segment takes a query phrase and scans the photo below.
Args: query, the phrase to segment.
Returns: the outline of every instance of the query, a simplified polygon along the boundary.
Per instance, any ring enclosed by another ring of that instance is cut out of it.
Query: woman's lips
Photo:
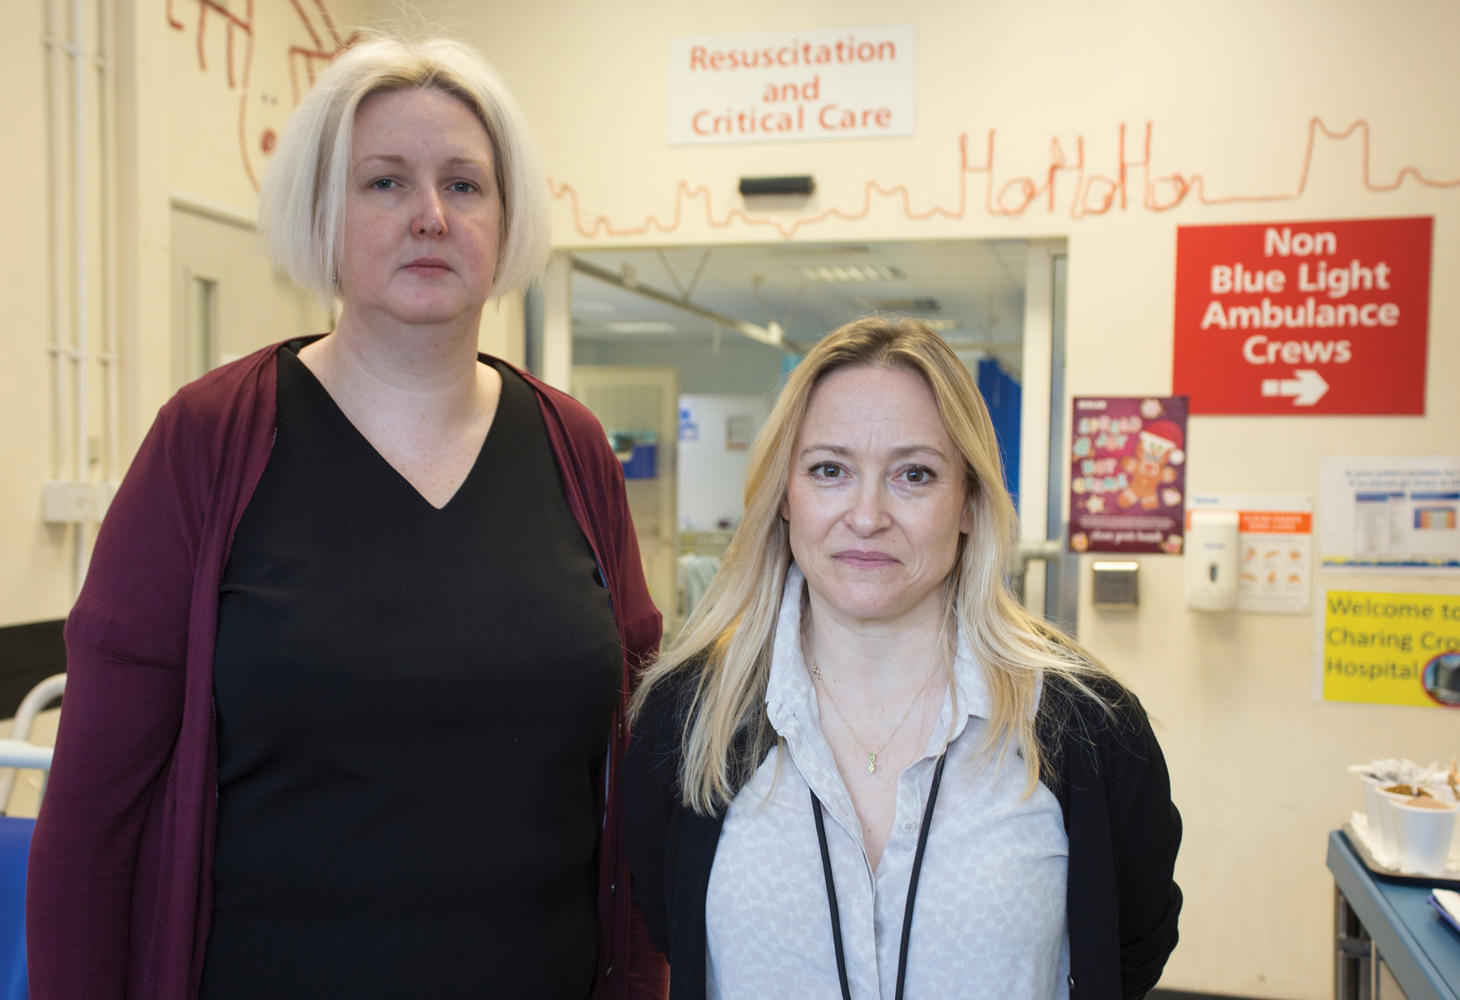
[[[895,564],[899,561],[892,556],[881,552],[857,550],[845,550],[835,554],[833,558],[842,563],[857,567],[876,568]]]
[[[405,269],[425,272],[430,271],[449,270],[447,263],[443,260],[435,258],[421,258],[412,261],[405,265]]]

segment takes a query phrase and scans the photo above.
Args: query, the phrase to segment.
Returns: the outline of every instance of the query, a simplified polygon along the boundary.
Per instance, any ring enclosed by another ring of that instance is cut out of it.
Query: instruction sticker
[[[1195,494],[1188,499],[1187,519],[1197,510],[1228,510],[1237,512],[1239,519],[1239,553],[1238,610],[1243,612],[1305,614],[1311,611],[1313,506],[1312,498],[1302,494]]]
[[[1460,708],[1460,595],[1432,593],[1387,593],[1329,590],[1325,595],[1325,606],[1321,621],[1317,686],[1322,700],[1365,703]]]

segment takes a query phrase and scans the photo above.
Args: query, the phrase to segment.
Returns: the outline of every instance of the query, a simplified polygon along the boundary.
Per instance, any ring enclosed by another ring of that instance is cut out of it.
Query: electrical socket
[[[43,521],[52,524],[85,524],[99,521],[109,502],[112,490],[104,483],[65,481],[47,481],[43,487]]]

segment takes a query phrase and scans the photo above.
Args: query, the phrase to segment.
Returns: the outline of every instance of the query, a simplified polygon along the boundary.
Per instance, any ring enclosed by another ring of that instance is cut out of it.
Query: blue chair
[[[29,1000],[26,964],[25,907],[28,856],[35,825],[35,819],[2,815],[9,804],[17,769],[37,769],[48,775],[52,752],[50,748],[35,746],[29,742],[30,730],[37,714],[63,694],[66,675],[60,674],[46,679],[30,691],[17,709],[10,739],[0,739],[0,1000]],[[44,793],[44,779],[39,789]]]
[[[36,820],[27,818],[0,816],[0,1000],[28,1000],[25,931],[25,899],[27,860]]]

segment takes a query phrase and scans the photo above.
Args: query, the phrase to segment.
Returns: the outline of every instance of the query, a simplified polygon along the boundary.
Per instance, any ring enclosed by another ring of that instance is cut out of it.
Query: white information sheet
[[[1392,456],[1384,457],[1340,457],[1324,459],[1321,472],[1320,513],[1321,565],[1325,568],[1362,569],[1367,568],[1460,570],[1460,458],[1449,456]]]

